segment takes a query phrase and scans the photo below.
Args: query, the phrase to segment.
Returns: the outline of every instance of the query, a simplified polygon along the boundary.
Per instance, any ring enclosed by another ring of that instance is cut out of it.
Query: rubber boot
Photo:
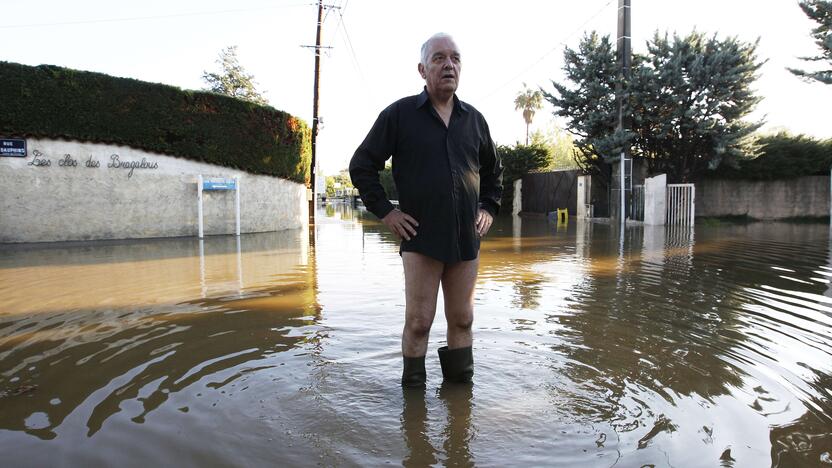
[[[425,356],[417,357],[403,357],[403,370],[401,383],[403,387],[424,387],[426,381],[425,360]]]
[[[471,346],[463,348],[449,349],[445,345],[438,350],[444,381],[455,383],[471,383],[474,371],[472,348]]]

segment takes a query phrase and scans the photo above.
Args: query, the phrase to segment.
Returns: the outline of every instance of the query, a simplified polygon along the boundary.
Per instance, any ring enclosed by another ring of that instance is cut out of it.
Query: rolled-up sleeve
[[[498,156],[486,122],[482,119],[481,125],[484,127],[484,136],[480,145],[479,151],[480,169],[479,173],[480,177],[480,188],[479,207],[490,213],[492,217],[496,216],[499,211],[502,191],[502,178],[503,168]]]
[[[383,170],[387,159],[395,153],[396,135],[396,109],[394,104],[381,112],[367,136],[355,152],[350,162],[349,170],[352,183],[359,191],[361,198],[368,210],[380,219],[386,216],[394,207],[389,200],[379,179],[379,171]]]

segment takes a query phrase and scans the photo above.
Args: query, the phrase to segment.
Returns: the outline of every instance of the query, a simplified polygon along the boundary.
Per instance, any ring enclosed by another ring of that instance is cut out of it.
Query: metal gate
[[[630,208],[630,219],[638,221],[644,221],[645,194],[644,185],[633,186]]]
[[[672,225],[684,225],[693,226],[695,214],[695,189],[694,184],[668,184],[666,196],[667,212],[667,224]]]

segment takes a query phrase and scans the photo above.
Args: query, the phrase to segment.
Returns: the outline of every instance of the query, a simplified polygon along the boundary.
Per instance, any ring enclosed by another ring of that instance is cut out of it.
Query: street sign
[[[235,192],[236,230],[235,234],[239,236],[241,231],[240,210],[240,188],[239,177],[229,178],[205,178],[201,175],[197,175],[197,187],[198,233],[200,240],[204,237],[203,214],[203,191],[228,191],[232,190]]]
[[[230,190],[236,190],[236,183],[235,179],[219,178],[209,178],[203,180],[202,190],[209,191]]]
[[[26,144],[26,139],[0,139],[0,157],[27,157]]]

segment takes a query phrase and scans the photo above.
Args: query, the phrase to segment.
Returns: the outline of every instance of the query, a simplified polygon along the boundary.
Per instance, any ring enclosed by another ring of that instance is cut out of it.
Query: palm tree
[[[542,109],[542,91],[529,89],[525,83],[523,83],[524,90],[518,93],[515,99],[515,110],[523,110],[523,117],[526,123],[526,145],[529,145],[529,127],[535,114],[536,110]]]

